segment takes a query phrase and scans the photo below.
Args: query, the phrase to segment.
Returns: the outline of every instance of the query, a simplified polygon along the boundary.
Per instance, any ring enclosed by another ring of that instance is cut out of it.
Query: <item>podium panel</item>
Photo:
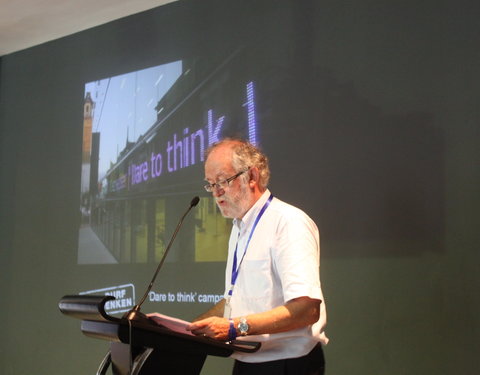
[[[70,295],[62,297],[58,305],[61,312],[68,316],[82,320],[81,329],[84,334],[93,338],[105,340],[110,342],[110,350],[102,362],[97,374],[101,375],[106,374],[107,369],[111,365],[113,375],[188,374],[200,374],[202,368],[207,355],[226,357],[230,356],[234,351],[255,352],[260,348],[260,343],[254,342],[235,340],[231,342],[223,342],[206,337],[198,336],[171,330],[148,319],[136,320],[121,319],[110,316],[106,313],[104,307],[106,302],[115,298],[111,296],[85,296]]]

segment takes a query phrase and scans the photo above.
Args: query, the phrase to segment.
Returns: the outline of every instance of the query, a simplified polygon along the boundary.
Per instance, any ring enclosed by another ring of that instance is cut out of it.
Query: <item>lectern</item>
[[[259,348],[261,343],[236,340],[228,343],[208,338],[175,331],[162,326],[148,320],[142,321],[129,320],[108,315],[105,311],[105,303],[116,298],[112,296],[71,295],[62,297],[59,303],[60,311],[68,316],[81,320],[81,330],[86,336],[110,341],[110,349],[100,365],[96,375],[105,375],[110,367],[113,375],[144,375],[175,374],[179,375],[200,374],[203,365],[207,355],[226,357],[230,356],[234,351],[249,352],[256,352]]]

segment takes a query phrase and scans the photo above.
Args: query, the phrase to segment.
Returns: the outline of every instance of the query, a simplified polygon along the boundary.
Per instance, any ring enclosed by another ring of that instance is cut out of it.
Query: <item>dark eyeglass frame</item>
[[[217,189],[218,190],[219,189],[223,190],[231,184],[229,183],[233,181],[237,178],[244,173],[248,171],[249,171],[250,167],[248,169],[241,171],[234,175],[226,179],[210,184],[208,184],[204,185],[205,190],[210,193]]]

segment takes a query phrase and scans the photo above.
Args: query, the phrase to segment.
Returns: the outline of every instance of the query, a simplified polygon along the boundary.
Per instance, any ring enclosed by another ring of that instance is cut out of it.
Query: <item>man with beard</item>
[[[193,333],[225,341],[229,341],[247,336],[249,341],[261,341],[261,349],[254,353],[243,353],[237,352],[232,355],[235,359],[233,374],[276,374],[314,375],[324,373],[324,360],[322,348],[329,341],[324,332],[326,321],[326,311],[321,288],[319,273],[319,234],[315,223],[302,211],[274,197],[267,187],[270,175],[267,157],[256,147],[245,141],[233,139],[224,139],[207,150],[205,166],[206,190],[212,194],[223,216],[233,219],[226,269],[225,294],[223,299],[208,311],[196,319],[189,328]]]

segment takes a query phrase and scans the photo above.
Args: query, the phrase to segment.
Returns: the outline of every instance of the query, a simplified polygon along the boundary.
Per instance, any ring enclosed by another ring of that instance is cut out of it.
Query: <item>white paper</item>
[[[157,313],[151,313],[146,315],[156,323],[171,330],[179,333],[186,334],[194,336],[192,332],[185,329],[192,323],[180,319],[171,317],[163,314]]]

